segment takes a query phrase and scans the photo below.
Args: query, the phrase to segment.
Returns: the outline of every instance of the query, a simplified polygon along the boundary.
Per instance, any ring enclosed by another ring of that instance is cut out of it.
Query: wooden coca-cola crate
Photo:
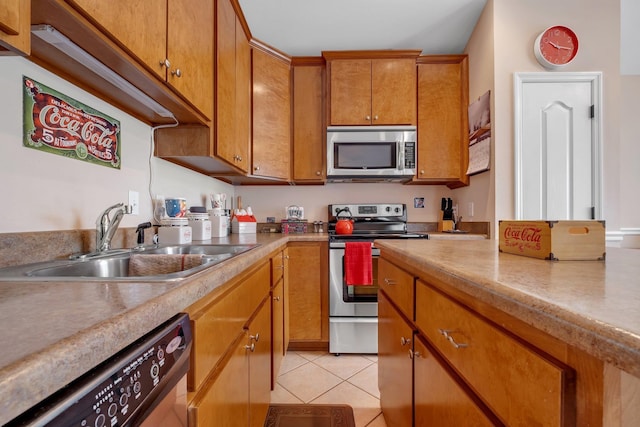
[[[531,257],[548,260],[605,260],[605,221],[587,221],[570,220],[548,221],[510,220],[501,220],[499,224],[499,250],[503,252]]]

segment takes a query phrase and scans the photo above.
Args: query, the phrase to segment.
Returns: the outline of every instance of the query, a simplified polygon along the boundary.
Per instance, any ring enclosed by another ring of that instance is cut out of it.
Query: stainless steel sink
[[[156,246],[117,252],[85,259],[69,260],[57,260],[0,269],[0,281],[24,281],[28,280],[59,281],[100,281],[109,280],[132,281],[164,281],[182,279],[254,248],[257,244],[228,245],[222,244],[213,245],[199,244],[189,244],[185,245]],[[187,270],[161,274],[153,274],[129,276],[129,263],[132,254],[151,255],[202,255],[202,264]]]

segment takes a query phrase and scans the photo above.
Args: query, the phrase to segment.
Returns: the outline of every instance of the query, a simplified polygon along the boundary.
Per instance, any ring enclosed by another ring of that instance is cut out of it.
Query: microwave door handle
[[[396,141],[397,153],[397,165],[396,167],[399,171],[404,169],[404,163],[405,165],[403,151],[401,148],[403,145],[402,141]]]

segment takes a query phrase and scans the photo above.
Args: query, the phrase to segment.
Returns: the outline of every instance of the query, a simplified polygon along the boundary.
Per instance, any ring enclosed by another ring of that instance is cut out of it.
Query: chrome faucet
[[[110,248],[111,241],[124,214],[130,214],[132,210],[130,205],[126,205],[123,203],[118,203],[108,208],[101,213],[96,222],[96,252],[101,252],[108,251]],[[110,215],[112,211],[115,211],[112,218]]]

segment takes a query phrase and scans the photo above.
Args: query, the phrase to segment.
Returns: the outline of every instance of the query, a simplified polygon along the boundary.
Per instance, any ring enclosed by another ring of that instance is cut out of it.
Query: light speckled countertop
[[[393,254],[408,264],[437,278],[479,300],[489,304],[543,331],[635,376],[640,378],[640,250],[606,247],[606,261],[548,261],[499,252],[497,241],[492,240],[455,242],[443,240],[381,240],[375,244],[383,250]]]
[[[117,282],[0,282],[0,340],[3,344],[0,353],[0,426],[4,424],[181,311],[274,251],[285,246],[288,241],[327,240],[327,234],[286,235],[282,234],[236,234],[226,238],[212,239],[210,243],[260,243],[258,247],[180,281],[151,283]]]
[[[234,235],[227,239],[215,239],[211,242],[245,243],[249,240],[262,244],[257,248],[181,281],[169,283],[96,282],[84,283],[0,282],[0,339],[3,345],[0,355],[0,425],[5,423],[160,324],[290,241],[311,240],[327,240],[327,235],[258,234],[254,235]],[[405,240],[380,240],[376,245],[396,254],[408,263],[437,277],[465,292],[639,377],[640,373],[640,250],[608,248],[606,262],[563,261],[555,262],[498,253],[497,241]]]

